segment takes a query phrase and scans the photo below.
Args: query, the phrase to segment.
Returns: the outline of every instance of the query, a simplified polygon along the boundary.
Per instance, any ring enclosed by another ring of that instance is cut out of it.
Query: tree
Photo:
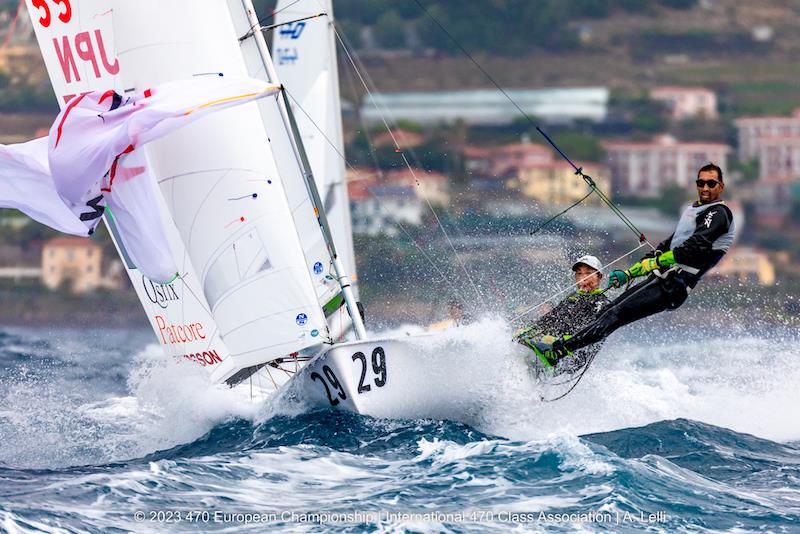
[[[673,184],[662,189],[661,194],[656,206],[661,212],[672,217],[680,211],[689,199],[689,193],[686,188]]]
[[[405,44],[405,35],[404,22],[400,16],[393,9],[382,14],[375,25],[375,30],[376,36],[382,47],[392,49],[402,48]]]

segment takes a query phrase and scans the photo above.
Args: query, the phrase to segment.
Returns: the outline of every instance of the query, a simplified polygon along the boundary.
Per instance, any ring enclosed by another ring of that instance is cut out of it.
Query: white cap
[[[572,266],[572,270],[575,271],[579,265],[585,265],[601,273],[602,275],[602,265],[600,261],[597,257],[590,255],[584,255],[576,260]]]

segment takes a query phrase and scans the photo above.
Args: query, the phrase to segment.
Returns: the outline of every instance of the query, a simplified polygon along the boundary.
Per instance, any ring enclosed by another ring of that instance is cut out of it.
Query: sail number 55
[[[46,0],[31,0],[32,6],[40,11],[39,23],[44,27],[49,27],[52,22],[52,15],[51,10]],[[67,23],[71,20],[72,14],[72,9],[70,0],[50,0],[51,3],[56,6],[61,6],[59,11],[56,16],[62,23]]]
[[[360,362],[360,376],[357,391],[358,395],[371,391],[372,385],[379,388],[385,386],[387,379],[386,353],[382,347],[376,347],[372,352],[369,361],[364,353],[359,351],[352,355],[352,362]],[[316,371],[310,373],[311,380],[320,382],[324,387],[326,396],[331,406],[337,406],[341,400],[346,400],[347,395],[343,386],[330,366],[322,365],[322,374]],[[370,367],[372,372],[371,384],[367,377]]]

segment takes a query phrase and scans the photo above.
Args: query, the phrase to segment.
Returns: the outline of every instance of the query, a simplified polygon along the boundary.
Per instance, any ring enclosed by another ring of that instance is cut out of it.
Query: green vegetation
[[[42,89],[21,86],[3,87],[1,72],[0,74],[0,112],[12,112],[16,113],[25,112],[39,112],[58,113],[58,107],[56,98],[52,89],[48,83],[46,88]]]
[[[467,2],[460,0],[421,0],[422,5],[468,50],[508,56],[530,53],[532,48],[555,50],[575,49],[580,45],[571,24],[580,19],[604,19],[616,13],[626,13],[654,15],[659,7],[675,9],[688,9],[696,6],[697,0],[552,0],[478,0]],[[397,2],[389,0],[350,0],[336,3],[337,18],[351,39],[358,39],[357,35],[364,26],[372,27],[376,39],[382,48],[397,49],[406,47],[406,28],[417,34],[423,46],[441,52],[452,53],[457,50],[451,41],[412,0]],[[275,2],[263,0],[254,3],[261,13],[271,12]]]
[[[752,159],[748,161],[742,162],[736,157],[731,157],[728,161],[728,172],[737,173],[739,174],[739,183],[753,183],[758,179],[759,169],[759,163],[758,159]]]
[[[571,131],[567,130],[553,135],[553,138],[557,145],[575,161],[594,162],[603,162],[605,159],[605,153],[601,145],[600,139],[591,133],[586,133]]]
[[[690,200],[691,196],[689,192],[686,188],[675,185],[669,185],[663,189],[658,197],[652,198],[630,197],[615,197],[614,202],[626,206],[635,206],[656,208],[662,213],[669,216],[674,216],[680,212],[682,207]]]

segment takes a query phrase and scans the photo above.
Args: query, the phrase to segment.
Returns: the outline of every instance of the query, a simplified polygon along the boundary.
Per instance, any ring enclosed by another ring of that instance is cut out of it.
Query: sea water
[[[560,401],[544,404],[506,364],[509,325],[491,317],[463,327],[457,337],[476,340],[474,351],[453,353],[450,357],[476,360],[491,373],[474,377],[489,394],[475,400],[488,405],[480,418],[463,422],[439,420],[386,420],[284,404],[279,396],[257,405],[242,402],[236,393],[211,386],[200,366],[166,360],[149,331],[0,328],[0,532],[649,532],[800,532],[800,356],[795,329],[777,326],[758,329],[700,329],[687,325],[664,329],[649,320],[613,334],[575,391]]]

